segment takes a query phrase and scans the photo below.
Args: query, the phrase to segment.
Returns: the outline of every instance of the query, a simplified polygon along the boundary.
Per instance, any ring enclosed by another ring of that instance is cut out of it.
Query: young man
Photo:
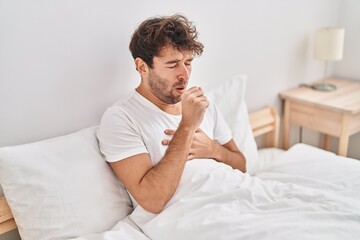
[[[231,133],[223,118],[213,104],[209,103],[201,87],[187,87],[192,68],[193,57],[201,55],[204,46],[197,40],[197,30],[188,19],[181,15],[175,15],[147,19],[141,23],[134,33],[129,46],[136,68],[140,75],[141,81],[139,85],[126,100],[116,103],[107,109],[102,118],[98,134],[101,150],[114,172],[124,185],[130,194],[134,207],[140,206],[151,213],[160,213],[175,191],[178,185],[187,161],[197,159],[213,159],[245,172],[245,159],[232,139]]]

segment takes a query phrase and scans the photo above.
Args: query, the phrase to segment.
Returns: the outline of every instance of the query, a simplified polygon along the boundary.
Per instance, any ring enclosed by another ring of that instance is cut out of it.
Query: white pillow
[[[245,95],[246,82],[247,76],[245,75],[238,75],[229,80],[228,80],[215,89],[214,89],[206,94],[210,100],[214,103],[223,115],[231,130],[232,130],[233,138],[239,148],[246,158],[246,166],[248,174],[254,174],[258,167],[258,156],[257,145],[250,125],[247,107],[244,99]]]
[[[98,145],[95,133],[97,127],[92,127],[64,136],[28,144],[9,147],[0,148],[0,181],[18,227],[22,239],[29,240],[62,239],[76,237],[92,233],[99,233],[110,229],[120,220],[129,214],[132,210],[130,199],[127,193],[99,152]]]

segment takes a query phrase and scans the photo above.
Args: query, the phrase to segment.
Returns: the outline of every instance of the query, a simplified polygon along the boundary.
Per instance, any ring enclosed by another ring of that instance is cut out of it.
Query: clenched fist
[[[194,132],[199,127],[203,119],[205,111],[209,104],[209,103],[201,87],[191,87],[191,88],[185,91],[182,95],[182,118],[181,123],[184,126],[190,127],[194,129]]]

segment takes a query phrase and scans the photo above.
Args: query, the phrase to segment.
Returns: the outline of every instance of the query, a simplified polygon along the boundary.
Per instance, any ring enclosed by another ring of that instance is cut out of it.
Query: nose
[[[188,66],[185,65],[185,63],[181,64],[180,65],[178,75],[178,79],[181,80],[188,80],[190,76],[191,70]]]

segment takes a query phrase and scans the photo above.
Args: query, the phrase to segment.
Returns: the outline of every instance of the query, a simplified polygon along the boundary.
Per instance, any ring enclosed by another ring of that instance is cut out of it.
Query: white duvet
[[[299,144],[289,150],[273,163],[264,165],[262,169],[254,176],[244,174],[229,167],[211,160],[194,160],[187,163],[179,187],[165,209],[158,215],[147,212],[140,207],[135,209],[129,218],[145,233],[138,237],[134,235],[131,239],[147,239],[145,235],[154,240],[184,240],[257,239],[327,239],[360,239],[360,162],[352,159],[339,157],[335,155],[303,144]],[[121,239],[105,237],[96,239]]]

